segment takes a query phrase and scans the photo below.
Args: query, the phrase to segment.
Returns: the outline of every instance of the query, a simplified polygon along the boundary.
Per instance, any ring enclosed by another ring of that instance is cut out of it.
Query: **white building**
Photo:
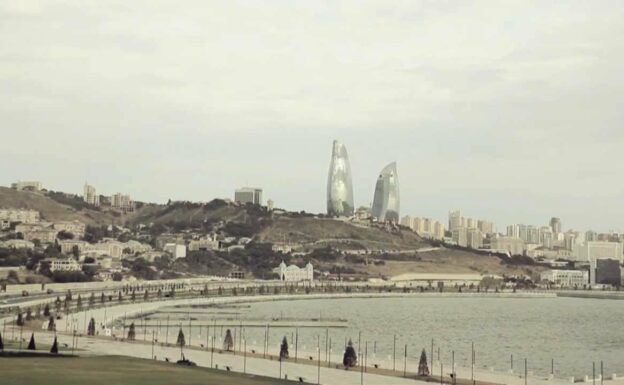
[[[262,205],[262,189],[258,188],[245,187],[235,190],[235,202],[244,204],[249,203],[255,204]]]
[[[290,265],[288,266],[282,261],[278,267],[273,270],[273,272],[279,275],[279,279],[283,281],[290,282],[309,281],[313,281],[313,265],[309,262],[304,268],[300,268],[295,265]]]
[[[572,253],[572,258],[577,261],[584,261],[591,262],[597,259],[613,259],[621,261],[619,262],[624,262],[622,244],[618,242],[613,242],[595,241],[593,242],[586,242],[580,245],[578,244],[574,245],[574,249]]]
[[[95,187],[92,186],[86,183],[85,182],[84,189],[84,193],[83,198],[86,203],[94,206],[98,206],[100,205],[100,201],[99,196],[96,191]]]
[[[163,250],[169,253],[176,259],[181,258],[185,258],[186,256],[186,246],[182,244],[171,243],[167,243],[164,247]]]
[[[42,261],[48,263],[51,272],[60,271],[81,271],[83,266],[75,260],[71,258],[64,258],[66,259],[58,258],[47,258]]]
[[[0,242],[0,246],[13,249],[34,249],[34,243],[29,241],[18,239],[11,239],[13,240],[8,240],[4,242]]]
[[[549,270],[541,273],[540,277],[542,281],[548,282],[557,285],[561,287],[581,287],[589,283],[589,275],[588,271],[570,270]]]
[[[54,222],[53,228],[58,231],[62,231],[73,234],[76,239],[85,237],[84,236],[86,228],[85,224],[79,221],[75,220],[76,221],[64,221]]]
[[[41,182],[35,181],[19,181],[11,184],[11,188],[20,191],[39,191],[43,188]]]
[[[422,237],[427,238],[440,239],[444,238],[444,232],[445,230],[444,225],[437,221],[430,218],[413,217],[409,216],[404,216],[399,223],[402,225],[408,227]]]
[[[25,209],[0,209],[0,221],[6,221],[10,223],[13,222],[17,222],[29,224],[38,223],[40,220],[40,214],[38,211]]]
[[[134,203],[131,199],[129,195],[119,193],[115,193],[111,198],[111,206],[116,209],[124,211],[134,211]]]
[[[216,237],[216,233],[210,236],[203,237],[199,239],[190,241],[188,247],[189,251],[210,250],[219,250],[221,247],[221,243]]]
[[[494,251],[507,251],[511,255],[523,255],[525,250],[525,244],[523,240],[517,237],[505,236],[507,237],[499,237],[491,239],[491,249]]]
[[[482,247],[483,245],[483,235],[479,229],[475,228],[468,228],[467,231],[466,237],[467,243],[467,247],[469,247],[474,249],[478,249]]]

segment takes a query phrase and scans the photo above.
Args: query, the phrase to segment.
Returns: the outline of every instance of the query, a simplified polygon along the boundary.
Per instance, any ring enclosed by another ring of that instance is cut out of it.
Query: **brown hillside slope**
[[[42,219],[50,221],[73,220],[78,220],[84,223],[92,225],[123,224],[127,218],[125,215],[110,211],[99,211],[85,208],[78,210],[72,207],[58,202],[46,196],[42,193],[19,191],[4,187],[0,187],[0,208],[32,209],[40,212]]]
[[[429,246],[427,242],[411,231],[390,232],[379,228],[360,226],[342,220],[319,218],[294,218],[282,217],[275,219],[272,225],[262,231],[258,236],[259,240],[270,242],[293,242],[305,244],[307,249],[319,248],[328,245],[341,249],[354,249],[363,248],[378,250],[416,249]]]
[[[213,222],[222,221],[245,221],[245,207],[228,204],[222,201],[215,200],[211,202],[207,203],[175,202],[169,205],[147,204],[133,216],[129,221],[134,224],[143,223],[165,224],[166,225],[178,223],[193,227],[199,227],[205,221]]]

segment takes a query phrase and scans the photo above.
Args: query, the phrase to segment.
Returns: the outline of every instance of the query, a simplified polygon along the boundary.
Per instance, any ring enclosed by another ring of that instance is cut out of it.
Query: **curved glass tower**
[[[335,140],[333,143],[333,148],[329,171],[327,189],[327,211],[328,215],[337,216],[352,216],[354,212],[353,193],[351,171],[346,147],[341,143]]]
[[[400,196],[399,198],[399,186],[396,162],[393,162],[382,169],[376,183],[372,211],[372,215],[380,221],[399,222]]]

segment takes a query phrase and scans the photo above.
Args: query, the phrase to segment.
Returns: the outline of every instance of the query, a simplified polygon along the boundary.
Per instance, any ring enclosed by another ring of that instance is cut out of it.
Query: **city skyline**
[[[512,2],[481,7],[472,3],[362,4],[311,9],[301,4],[244,8],[234,3],[216,3],[209,14],[202,12],[201,2],[159,7],[138,1],[111,7],[94,4],[88,12],[70,3],[51,4],[37,1],[7,1],[0,5],[5,33],[0,36],[4,59],[0,65],[0,115],[5,139],[0,149],[10,166],[3,169],[3,184],[33,178],[56,190],[80,193],[85,180],[107,195],[119,190],[144,201],[165,202],[170,199],[205,201],[217,197],[230,197],[233,187],[259,185],[278,207],[320,213],[326,211],[327,145],[335,137],[350,147],[355,206],[370,206],[375,186],[369,172],[395,159],[401,166],[402,213],[445,220],[449,209],[460,208],[467,216],[489,218],[500,228],[511,223],[546,224],[551,216],[561,217],[565,228],[624,231],[618,210],[624,191],[621,165],[617,162],[624,140],[620,124],[624,117],[616,97],[624,86],[620,68],[624,27],[619,19],[624,3],[606,1],[592,8],[578,1]],[[307,33],[303,25],[318,28],[318,33]],[[533,23],[520,22],[528,14]],[[223,23],[235,17],[241,23]]]

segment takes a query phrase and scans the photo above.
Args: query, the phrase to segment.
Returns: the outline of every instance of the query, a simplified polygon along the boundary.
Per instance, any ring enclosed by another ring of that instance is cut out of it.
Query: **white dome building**
[[[313,281],[313,265],[309,262],[304,268],[300,268],[296,265],[292,264],[288,266],[282,261],[278,267],[273,270],[274,273],[278,274],[280,280],[288,282]]]

